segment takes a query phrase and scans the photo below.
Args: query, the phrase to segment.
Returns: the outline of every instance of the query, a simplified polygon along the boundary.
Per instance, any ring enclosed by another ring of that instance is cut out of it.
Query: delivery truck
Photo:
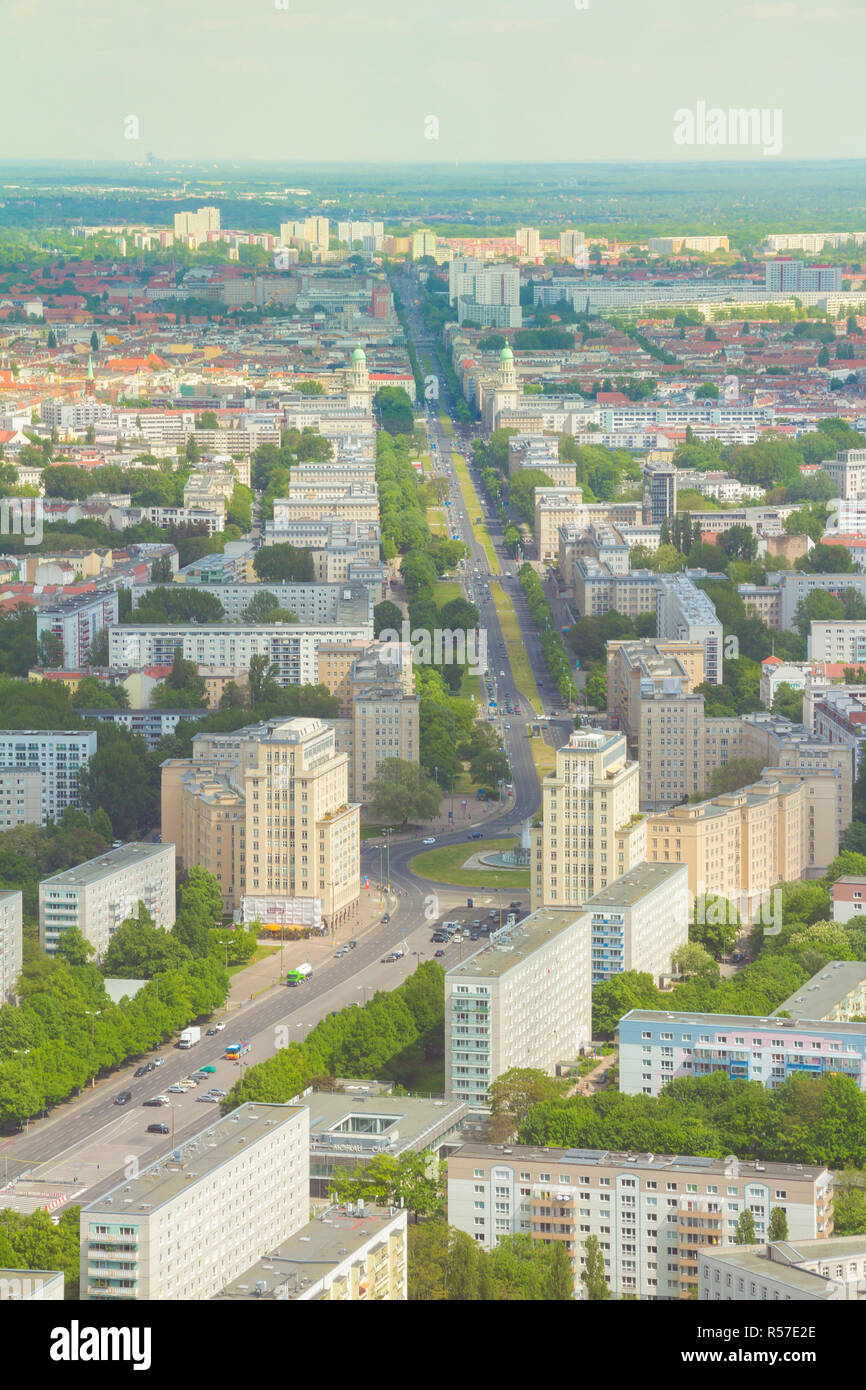
[[[199,1027],[187,1027],[182,1032],[178,1044],[179,1049],[187,1050],[199,1042],[201,1037],[201,1031]]]

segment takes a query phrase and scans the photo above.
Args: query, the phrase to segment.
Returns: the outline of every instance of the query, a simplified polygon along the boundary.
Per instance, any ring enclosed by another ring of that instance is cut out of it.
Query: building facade
[[[491,1083],[511,1067],[537,1068],[552,1074],[558,1061],[575,1055],[592,1040],[589,916],[581,911],[540,908],[515,926],[492,933],[488,943],[445,973],[445,1002],[446,1093],[474,1107],[485,1108]]]
[[[171,929],[175,920],[175,846],[170,843],[153,844],[133,842],[42,880],[39,887],[40,945],[50,955],[54,955],[65,932],[76,927],[93,946],[98,960],[103,957],[114,935],[125,919],[135,916],[140,901],[159,928]]]

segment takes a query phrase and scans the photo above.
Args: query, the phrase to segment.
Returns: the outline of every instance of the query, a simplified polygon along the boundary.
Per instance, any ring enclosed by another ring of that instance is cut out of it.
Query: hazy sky
[[[853,0],[586,0],[498,0],[286,0],[198,0],[1,0],[0,16],[6,61],[0,96],[1,157],[137,159],[149,151],[164,159],[191,157],[373,161],[652,160],[763,157],[760,149],[677,146],[673,139],[675,110],[694,106],[781,108],[784,159],[863,156],[866,2]],[[140,141],[123,138],[128,115],[140,121]],[[439,121],[439,139],[424,138],[429,115]]]

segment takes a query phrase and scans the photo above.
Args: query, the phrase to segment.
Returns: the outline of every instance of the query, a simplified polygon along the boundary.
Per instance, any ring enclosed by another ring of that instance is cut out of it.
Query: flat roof
[[[768,1259],[765,1246],[745,1247],[741,1246],[721,1247],[700,1248],[696,1253],[732,1265],[748,1274],[775,1280],[820,1298],[826,1296],[829,1292],[827,1279],[800,1267]]]
[[[644,861],[600,890],[583,904],[582,911],[608,907],[629,908],[650,892],[668,885],[669,881],[678,876],[688,879],[688,866],[684,863],[652,863]]]
[[[824,968],[813,976],[778,1007],[774,1014],[786,1011],[795,1019],[825,1019],[829,1011],[866,980],[866,961],[830,961]]]
[[[490,940],[461,962],[446,971],[446,979],[479,979],[500,978],[568,928],[580,918],[589,917],[585,905],[579,908],[555,909],[545,907],[539,908],[510,929],[505,927],[491,935]]]
[[[430,1146],[444,1133],[452,1130],[470,1110],[463,1100],[372,1094],[378,1083],[369,1082],[370,1091],[359,1089],[364,1083],[356,1082],[357,1090],[346,1090],[342,1093],[308,1090],[293,1098],[293,1102],[306,1105],[310,1113],[310,1152],[358,1155],[363,1152],[371,1157],[377,1152],[401,1153],[410,1149],[418,1151]],[[359,1117],[360,1127],[342,1130],[341,1126],[353,1116]],[[374,1127],[367,1127],[373,1116],[384,1122]]]
[[[137,1216],[146,1217],[154,1210],[165,1205],[190,1188],[190,1178],[207,1178],[238,1155],[241,1142],[247,1148],[304,1111],[304,1105],[249,1102],[223,1117],[140,1172],[138,1176],[118,1184],[106,1194],[83,1207],[81,1212],[122,1219]]]
[[[42,880],[42,885],[80,887],[94,883],[105,877],[127,869],[141,862],[169,852],[173,858],[174,846],[161,843],[131,842],[117,849],[108,850],[103,854],[81,864],[59,872]]]
[[[596,1149],[558,1148],[533,1145],[494,1145],[467,1141],[450,1158],[486,1159],[497,1164],[510,1157],[519,1160],[546,1162],[581,1167],[621,1167],[625,1170],[640,1169],[703,1174],[710,1176],[724,1176],[729,1171],[727,1160],[700,1156],[633,1153]],[[800,1165],[738,1159],[738,1174],[760,1179],[781,1179],[809,1181],[826,1170],[822,1163]],[[828,1242],[821,1240],[822,1248]]]
[[[296,1298],[376,1237],[385,1238],[395,1220],[395,1209],[367,1206],[362,1215],[349,1213],[345,1207],[331,1208],[315,1218],[270,1253],[264,1256],[219,1292],[214,1298],[253,1301],[274,1296],[285,1284],[287,1299]]]
[[[621,1021],[628,1019],[637,1022],[662,1022],[667,1021],[696,1026],[722,1026],[747,1030],[760,1026],[774,1026],[779,1029],[790,1029],[794,1026],[824,1034],[831,1032],[866,1039],[866,1024],[839,1022],[826,1022],[820,1019],[783,1019],[771,1014],[766,1017],[701,1013],[669,1012],[662,1010],[630,1010]]]

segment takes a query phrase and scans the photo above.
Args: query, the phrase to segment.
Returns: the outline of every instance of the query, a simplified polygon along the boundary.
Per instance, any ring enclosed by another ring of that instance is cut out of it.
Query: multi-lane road
[[[26,1173],[62,1186],[78,1179],[74,1200],[91,1200],[118,1182],[131,1163],[146,1164],[173,1143],[193,1136],[220,1110],[196,1099],[210,1083],[228,1091],[245,1066],[265,1059],[331,1012],[365,1000],[378,988],[393,988],[435,950],[430,941],[434,916],[454,916],[456,902],[474,891],[418,879],[408,866],[420,847],[418,841],[397,836],[390,844],[390,882],[396,896],[389,923],[380,923],[359,937],[357,947],[341,958],[328,960],[305,985],[294,989],[278,986],[226,1016],[227,1030],[184,1053],[170,1046],[160,1049],[164,1065],[136,1081],[131,1065],[57,1109],[49,1118],[31,1123],[26,1133],[0,1143],[0,1179]],[[516,833],[539,806],[540,791],[526,726],[547,715],[543,730],[551,743],[563,742],[572,726],[571,718],[549,719],[563,705],[544,670],[537,638],[516,573],[517,566],[505,550],[498,519],[482,500],[482,511],[502,569],[501,578],[491,574],[487,553],[476,539],[454,468],[453,453],[465,457],[480,499],[484,493],[470,447],[477,427],[460,425],[440,367],[440,400],[426,415],[434,468],[449,481],[452,529],[464,540],[470,554],[462,570],[464,590],[479,606],[500,709],[509,701],[522,710],[507,716],[501,733],[512,770],[513,794],[503,800],[502,813],[483,821],[485,839]],[[526,692],[517,688],[496,610],[486,590],[499,581],[508,589],[545,709],[534,716]],[[214,1065],[215,1073],[196,1091],[171,1095],[172,1109],[143,1107],[143,1103],[203,1064]],[[411,287],[404,284],[410,332],[417,350],[438,356],[412,301]],[[367,841],[362,849],[362,871],[375,880],[379,874],[379,845]],[[250,1039],[250,1049],[240,1066],[223,1058],[225,1042]],[[436,836],[439,845],[469,843],[472,824]],[[474,893],[477,917],[500,898],[480,888]],[[399,943],[406,953],[401,961],[384,964],[383,957]],[[170,1136],[147,1135],[148,1123],[168,1123]],[[113,1100],[123,1090],[132,1090],[132,1101],[120,1108]],[[439,409],[454,422],[453,436],[440,423]],[[445,965],[458,948],[448,948]],[[526,902],[526,892],[514,894]]]

